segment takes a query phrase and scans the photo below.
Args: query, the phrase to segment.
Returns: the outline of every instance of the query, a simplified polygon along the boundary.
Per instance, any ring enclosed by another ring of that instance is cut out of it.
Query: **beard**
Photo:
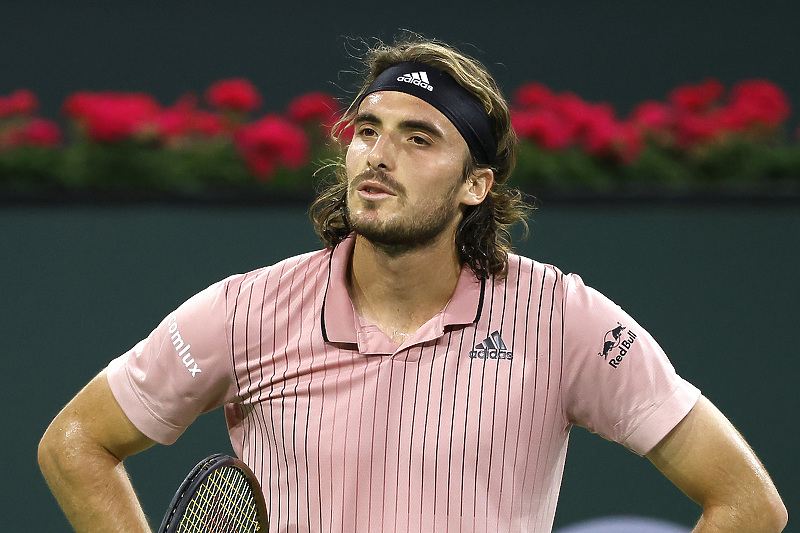
[[[459,211],[454,207],[447,210],[440,207],[428,210],[419,216],[395,217],[389,220],[381,220],[369,219],[365,216],[354,215],[348,206],[346,213],[348,224],[355,233],[362,236],[374,244],[409,249],[423,246],[431,242],[440,235],[448,228]]]
[[[432,199],[412,205],[408,204],[404,189],[396,184],[393,189],[398,192],[397,202],[398,212],[384,219],[374,216],[378,208],[375,202],[356,200],[363,202],[363,206],[357,213],[350,207],[356,187],[351,186],[345,212],[347,222],[352,230],[375,245],[392,248],[398,251],[413,249],[427,245],[442,234],[460,214],[460,209],[454,200],[460,183],[457,182],[440,200]],[[389,178],[389,183],[394,182]]]

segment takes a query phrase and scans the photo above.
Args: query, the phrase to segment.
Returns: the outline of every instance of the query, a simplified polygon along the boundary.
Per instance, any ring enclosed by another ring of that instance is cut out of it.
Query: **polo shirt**
[[[552,529],[571,426],[579,425],[645,455],[688,413],[701,392],[678,376],[657,342],[622,309],[574,275],[518,255],[509,255],[506,277],[480,280],[465,266],[449,303],[400,346],[355,312],[347,291],[347,270],[355,239],[351,236],[334,248],[300,255],[258,270],[228,278],[198,293],[166,317],[149,336],[110,364],[107,376],[114,395],[128,417],[149,438],[170,445],[202,413],[223,406],[233,449],[257,474],[267,501],[271,532],[546,532]]]

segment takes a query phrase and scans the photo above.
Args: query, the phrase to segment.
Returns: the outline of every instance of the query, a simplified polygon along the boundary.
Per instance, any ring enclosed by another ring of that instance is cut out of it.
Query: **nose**
[[[394,166],[394,151],[391,140],[388,135],[382,134],[377,137],[368,154],[367,163],[370,168],[376,169],[381,168],[389,171]]]

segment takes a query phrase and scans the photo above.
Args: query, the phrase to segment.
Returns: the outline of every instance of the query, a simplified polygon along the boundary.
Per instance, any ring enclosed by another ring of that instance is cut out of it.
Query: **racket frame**
[[[226,467],[232,467],[242,471],[253,493],[256,505],[257,520],[263,531],[267,531],[268,522],[265,501],[259,483],[250,468],[240,459],[224,454],[214,454],[200,461],[189,473],[179,487],[172,499],[157,533],[175,533],[186,510],[200,486],[217,470]]]

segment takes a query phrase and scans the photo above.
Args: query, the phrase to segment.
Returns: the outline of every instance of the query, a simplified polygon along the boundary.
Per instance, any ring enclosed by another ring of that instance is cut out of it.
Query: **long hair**
[[[520,192],[505,185],[516,162],[518,140],[512,128],[508,105],[494,80],[481,63],[440,42],[416,37],[390,45],[380,44],[368,50],[364,60],[366,70],[364,82],[358,94],[334,129],[333,134],[337,141],[343,130],[351,123],[357,112],[356,106],[365,90],[379,74],[392,65],[404,61],[413,61],[427,64],[449,74],[461,85],[480,100],[490,117],[499,143],[494,166],[479,165],[473,155],[465,163],[463,178],[467,179],[478,168],[491,168],[494,173],[494,182],[486,198],[481,204],[467,208],[456,232],[456,244],[461,262],[468,265],[479,278],[505,274],[507,255],[511,250],[511,226],[520,222],[527,228],[525,218],[531,207],[524,201]],[[326,246],[333,247],[344,239],[351,231],[346,216],[346,199],[348,183],[343,157],[335,163],[335,181],[321,191],[309,211],[315,230]]]

